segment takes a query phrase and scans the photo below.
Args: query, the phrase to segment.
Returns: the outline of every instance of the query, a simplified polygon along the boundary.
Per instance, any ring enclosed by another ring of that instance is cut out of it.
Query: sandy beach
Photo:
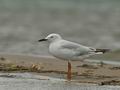
[[[0,57],[0,71],[5,73],[7,72],[11,73],[16,72],[28,72],[34,74],[46,76],[58,78],[62,79],[66,79],[67,67],[67,61],[60,60],[52,57],[42,56],[37,56],[13,55],[1,54]],[[85,62],[77,61],[72,61],[72,80],[73,82],[86,83],[102,85],[120,85],[120,67],[115,65],[111,65],[100,63]]]

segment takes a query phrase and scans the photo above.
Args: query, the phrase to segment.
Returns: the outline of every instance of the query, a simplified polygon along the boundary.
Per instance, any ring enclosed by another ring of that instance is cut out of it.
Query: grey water
[[[102,86],[85,84],[75,83],[66,82],[62,80],[51,78],[48,79],[50,80],[40,80],[38,75],[34,75],[29,73],[11,73],[7,76],[9,76],[9,77],[3,77],[3,75],[7,75],[8,74],[2,73],[0,73],[0,90],[119,90],[120,88],[120,86]],[[11,75],[15,76],[14,77],[10,77],[10,76]],[[2,74],[2,78],[1,76]]]
[[[47,51],[46,44],[44,43],[39,43],[36,41],[46,36],[51,33],[57,33],[61,35],[66,39],[69,40],[88,46],[99,48],[109,48],[113,50],[120,50],[120,1],[118,0],[0,0],[0,53],[12,53],[23,54],[44,55],[48,54]]]

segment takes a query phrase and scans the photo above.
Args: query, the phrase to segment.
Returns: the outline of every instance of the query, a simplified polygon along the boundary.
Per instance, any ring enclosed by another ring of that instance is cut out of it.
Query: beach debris
[[[44,73],[56,73],[63,74],[67,74],[67,72],[65,71],[51,70],[42,70],[44,67],[40,64],[32,64],[31,66],[19,65],[11,63],[0,63],[0,71],[7,72],[19,71],[20,72],[31,72]],[[78,72],[72,72],[72,75],[78,75]]]
[[[115,70],[119,70],[120,68],[120,66],[113,66],[115,67],[111,67],[108,69]]]
[[[34,67],[22,65],[18,65],[13,63],[0,63],[0,71],[8,71],[6,72],[11,71],[18,71],[22,72],[20,71],[25,72],[36,72],[40,71],[43,67],[41,68],[40,64],[39,67],[35,66]]]
[[[99,84],[100,85],[120,85],[120,80],[110,80],[108,81],[104,81]]]
[[[13,63],[6,64],[2,63],[1,65],[0,63],[0,71],[18,71],[19,69],[19,71],[23,70],[27,70],[27,68],[23,66],[19,65],[11,64]]]
[[[98,69],[98,67],[93,65],[87,64],[83,64],[79,66],[76,67],[80,67],[92,69]]]
[[[0,57],[1,62],[2,61],[5,61],[7,59],[3,57]]]
[[[42,68],[40,64],[32,64],[31,69],[33,70],[37,70],[38,71],[42,69],[43,67]]]

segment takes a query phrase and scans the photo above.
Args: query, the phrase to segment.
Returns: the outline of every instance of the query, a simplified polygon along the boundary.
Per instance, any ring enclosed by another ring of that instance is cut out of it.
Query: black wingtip
[[[95,53],[96,52],[102,52],[103,54],[111,51],[109,50],[111,49],[96,49]]]

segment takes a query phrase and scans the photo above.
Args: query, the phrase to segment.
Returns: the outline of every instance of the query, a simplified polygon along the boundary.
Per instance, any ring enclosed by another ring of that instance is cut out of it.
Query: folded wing
[[[64,41],[61,47],[62,49],[66,49],[70,51],[70,52],[74,52],[74,55],[77,56],[81,56],[84,55],[82,56],[86,55],[90,55],[99,54],[103,54],[110,51],[109,49],[96,49],[91,47],[87,47],[79,44],[67,41]]]

